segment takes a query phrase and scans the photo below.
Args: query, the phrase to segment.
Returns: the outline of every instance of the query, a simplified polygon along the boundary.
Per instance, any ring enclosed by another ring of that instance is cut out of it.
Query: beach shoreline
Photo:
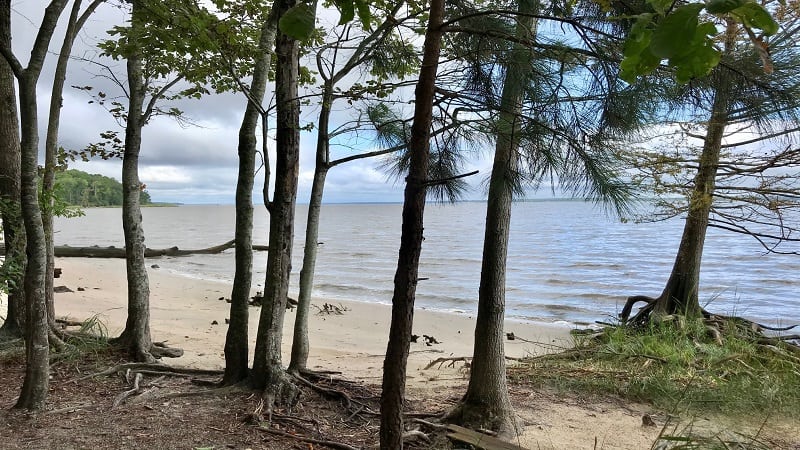
[[[150,281],[151,329],[153,340],[184,349],[184,356],[169,361],[173,365],[210,369],[221,369],[225,366],[223,350],[229,306],[225,299],[230,297],[231,285],[225,282],[198,279],[158,269],[158,259],[150,259],[148,271]],[[392,307],[386,304],[313,298],[309,324],[310,353],[309,368],[342,372],[345,377],[379,384],[388,335]],[[96,316],[106,329],[109,336],[116,336],[125,325],[127,291],[124,259],[59,258],[56,265],[62,269],[62,275],[54,284],[68,288],[74,292],[57,293],[55,299],[56,316],[82,320]],[[439,343],[427,345],[421,337],[411,345],[408,366],[409,385],[413,387],[418,382],[428,388],[441,377],[451,380],[458,373],[428,372],[423,368],[437,358],[472,357],[474,314],[446,312],[418,308],[415,312],[414,334],[433,336]],[[565,326],[510,320],[506,322],[506,331],[514,333],[516,339],[506,341],[506,355],[515,358],[551,351],[571,345],[570,328]],[[284,326],[283,361],[288,365],[295,313],[287,309]],[[253,307],[250,311],[250,350],[252,355],[260,309]],[[325,302],[342,308],[341,314],[317,312]],[[254,285],[252,296],[259,289]]]

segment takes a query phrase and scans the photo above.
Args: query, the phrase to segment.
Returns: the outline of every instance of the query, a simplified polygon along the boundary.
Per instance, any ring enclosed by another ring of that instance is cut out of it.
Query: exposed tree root
[[[112,408],[115,408],[119,406],[128,398],[134,395],[140,394],[142,391],[141,382],[144,376],[140,373],[136,373],[133,378],[133,382],[131,384],[131,389],[123,392],[116,397],[113,402]],[[130,369],[127,374],[130,375]]]
[[[177,348],[169,347],[163,342],[155,342],[150,349],[150,353],[156,358],[159,359],[164,357],[173,358],[177,358],[183,356],[184,352],[183,349]]]
[[[732,335],[742,339],[748,340],[763,346],[770,346],[782,350],[781,355],[790,353],[800,355],[800,335],[796,334],[786,335],[771,335],[766,332],[779,332],[790,331],[799,325],[794,325],[783,327],[772,327],[739,317],[716,314],[701,309],[702,317],[708,336],[715,341],[718,345],[722,345],[725,337]],[[634,328],[642,328],[655,321],[663,322],[673,322],[680,328],[685,327],[685,317],[676,315],[655,316],[654,309],[658,299],[640,295],[629,297],[620,314],[620,321],[622,325]],[[633,307],[639,303],[646,303],[633,317],[630,317]],[[602,335],[601,331],[598,336]]]
[[[159,363],[123,363],[96,373],[87,375],[74,381],[79,381],[92,378],[112,375],[118,372],[145,370],[153,370],[162,373],[179,374],[201,376],[221,376],[223,372],[220,370],[212,370],[198,369],[175,367]]]
[[[355,447],[342,443],[317,439],[290,433],[262,426],[256,427],[256,429],[260,431],[279,436],[292,438],[305,443],[321,445],[334,449],[341,450],[360,450]]]
[[[368,405],[358,400],[354,399],[344,391],[342,390],[326,387],[316,383],[314,383],[299,375],[294,375],[294,378],[304,385],[321,394],[325,397],[342,401],[348,410],[352,410],[355,412],[349,417],[351,418],[363,412],[373,412]],[[348,380],[335,380],[331,379],[331,381],[350,383]]]

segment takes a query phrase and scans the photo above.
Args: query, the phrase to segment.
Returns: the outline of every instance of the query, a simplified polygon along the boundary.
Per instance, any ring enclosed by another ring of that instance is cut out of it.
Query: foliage
[[[97,174],[90,174],[77,170],[72,169],[57,173],[54,191],[57,198],[62,200],[67,204],[88,207],[122,206],[122,184],[115,179]],[[150,204],[151,200],[149,194],[143,190],[140,195],[142,205]]]
[[[705,76],[720,62],[721,53],[714,38],[719,34],[718,25],[727,21],[739,23],[761,54],[765,71],[770,72],[769,45],[765,38],[778,32],[779,26],[765,7],[753,0],[713,0],[703,3],[685,3],[668,0],[646,0],[647,11],[637,15],[625,41],[624,56],[620,69],[620,78],[632,83],[638,76],[651,73],[665,60],[676,69],[676,77],[682,84],[694,78]],[[761,30],[757,36],[754,30]]]
[[[660,408],[678,413],[712,412],[732,416],[785,415],[791,418],[800,418],[800,362],[796,348],[789,345],[760,345],[757,340],[731,332],[723,334],[721,346],[703,322],[699,320],[691,322],[667,322],[654,324],[642,331],[624,327],[609,328],[595,339],[578,337],[575,348],[561,353],[528,359],[509,371],[512,377],[553,386],[620,395],[633,400],[650,402]],[[736,329],[733,318],[726,329]]]
[[[23,262],[13,258],[8,258],[7,253],[2,258],[2,263],[0,266],[0,292],[5,293],[14,288],[16,283],[22,280],[23,276]],[[14,215],[19,216],[20,212],[18,204],[0,196],[0,217],[5,217],[10,218]],[[3,243],[4,239],[3,227],[8,225],[0,218],[0,243]],[[24,257],[24,253],[16,255],[20,258]],[[16,220],[12,220],[13,223],[21,223],[21,221]],[[5,243],[5,245],[11,245],[11,243]]]

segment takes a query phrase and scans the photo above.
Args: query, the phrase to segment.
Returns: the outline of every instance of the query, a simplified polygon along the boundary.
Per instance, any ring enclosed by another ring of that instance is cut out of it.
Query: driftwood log
[[[125,247],[107,247],[91,246],[87,247],[55,246],[55,257],[76,257],[99,258],[125,258]],[[196,254],[217,254],[234,247],[236,243],[232,240],[223,244],[201,249],[193,249],[183,250],[176,246],[163,249],[155,249],[147,248],[145,252],[145,257],[149,258],[167,256],[184,256]],[[258,245],[254,245],[252,250],[259,251],[267,251],[269,246]],[[5,255],[5,245],[0,243],[0,255]]]

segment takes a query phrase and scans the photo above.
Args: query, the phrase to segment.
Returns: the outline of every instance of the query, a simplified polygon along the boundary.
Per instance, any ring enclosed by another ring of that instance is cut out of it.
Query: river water
[[[627,296],[639,294],[657,296],[668,278],[683,227],[681,220],[642,224],[621,222],[588,203],[580,201],[531,201],[514,203],[507,276],[507,316],[542,322],[590,323],[610,319],[621,309]],[[390,304],[400,236],[401,204],[328,204],[322,211],[314,296],[333,300],[342,299]],[[700,300],[712,311],[745,316],[774,326],[800,322],[800,302],[797,295],[800,256],[767,255],[754,239],[711,229],[708,236],[702,266]],[[472,313],[476,308],[486,203],[466,202],[449,205],[427,205],[420,277],[416,306],[434,309]],[[219,205],[188,205],[178,207],[144,208],[143,213],[147,247],[201,248],[219,244],[234,238],[234,206]],[[57,220],[56,245],[123,245],[120,209],[85,209],[85,217]],[[232,281],[234,273],[233,249],[217,255],[201,255],[153,260],[163,270],[188,277]],[[291,294],[296,294],[302,255],[307,208],[299,204],[294,251]],[[264,207],[256,207],[254,243],[267,244],[268,221]],[[254,284],[263,285],[267,253],[257,252],[254,260]]]

